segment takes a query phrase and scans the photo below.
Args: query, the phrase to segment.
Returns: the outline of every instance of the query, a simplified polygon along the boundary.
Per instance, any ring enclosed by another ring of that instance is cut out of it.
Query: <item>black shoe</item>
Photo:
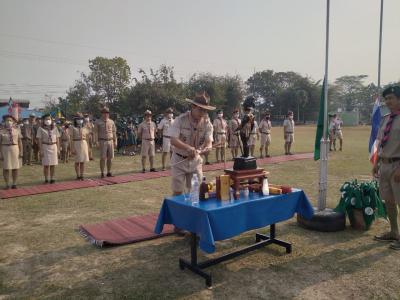
[[[54,184],[55,182],[54,178],[53,180],[52,178],[49,182],[51,183],[49,184]]]
[[[79,179],[82,181],[84,181],[84,177],[82,176],[81,175]]]
[[[46,179],[45,178],[44,184],[48,184],[50,182]]]
[[[267,158],[272,157],[270,155],[266,155]]]
[[[210,162],[206,162],[205,165],[210,165]]]
[[[78,176],[77,175],[76,180],[80,180],[80,176]]]
[[[151,172],[157,172],[155,168],[151,168],[150,171]]]
[[[16,185],[12,185],[11,188],[12,189],[17,189],[17,186]]]
[[[108,177],[113,177],[112,173],[110,172],[109,172],[105,175]]]
[[[145,173],[147,171],[144,169],[142,169],[142,173]]]
[[[103,172],[102,174],[101,172],[101,178],[104,178],[105,177]]]

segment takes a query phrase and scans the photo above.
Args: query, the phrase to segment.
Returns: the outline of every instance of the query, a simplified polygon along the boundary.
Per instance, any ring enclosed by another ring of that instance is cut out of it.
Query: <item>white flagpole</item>
[[[325,66],[325,74],[324,81],[325,79],[324,92],[324,117],[323,132],[323,136],[321,140],[320,153],[320,179],[319,186],[318,209],[320,211],[325,210],[326,206],[327,190],[327,182],[328,152],[329,138],[327,135],[328,103],[328,68],[329,46],[329,27],[330,5],[330,0],[327,0],[326,26],[326,43]]]
[[[382,36],[383,18],[383,4],[384,0],[381,0],[380,15],[380,22],[379,41],[379,46],[378,65],[378,88],[377,86],[378,99],[380,99],[381,95],[381,61],[382,43]]]

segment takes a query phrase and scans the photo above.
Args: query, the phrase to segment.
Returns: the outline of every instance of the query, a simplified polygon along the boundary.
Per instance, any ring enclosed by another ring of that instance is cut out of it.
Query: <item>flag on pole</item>
[[[378,96],[375,101],[373,109],[372,116],[371,125],[372,125],[370,137],[369,142],[369,157],[371,164],[375,164],[378,158],[378,153],[379,141],[377,138],[378,133],[381,121],[381,112],[380,105],[379,96]]]
[[[13,109],[13,101],[11,97],[10,98],[8,102],[8,113],[11,114]]]
[[[314,156],[314,160],[316,161],[320,159],[320,146],[321,140],[323,136],[324,120],[324,111],[325,101],[324,97],[325,83],[325,77],[324,79],[321,93],[320,102],[320,106],[318,118],[317,128],[315,141]]]

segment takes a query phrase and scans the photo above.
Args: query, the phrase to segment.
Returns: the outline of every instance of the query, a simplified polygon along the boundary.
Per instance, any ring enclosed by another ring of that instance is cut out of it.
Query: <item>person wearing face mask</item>
[[[284,145],[285,151],[285,155],[292,155],[291,148],[294,141],[294,130],[295,124],[293,118],[293,112],[289,111],[287,115],[287,117],[284,121],[283,125],[284,133],[284,139],[285,143]]]
[[[110,113],[108,107],[103,107],[101,110],[102,117],[96,121],[94,131],[98,139],[98,143],[100,151],[100,162],[101,178],[105,178],[104,177],[105,162],[107,161],[107,177],[112,177],[111,169],[112,165],[112,160],[114,157],[114,149],[117,145],[117,138],[116,127],[114,121],[109,118]]]
[[[81,113],[77,113],[74,118],[74,125],[71,132],[71,146],[72,152],[75,156],[75,162],[76,180],[84,180],[84,164],[89,161],[88,141],[90,136],[90,132],[88,128],[84,124],[84,118]]]
[[[268,111],[265,115],[264,119],[260,122],[259,127],[259,133],[261,134],[260,149],[260,158],[264,158],[263,151],[265,147],[265,157],[270,157],[269,152],[269,146],[271,142],[271,133],[272,125],[270,119],[270,114]]]
[[[240,140],[239,133],[238,129],[241,123],[239,111],[240,110],[236,109],[233,112],[232,118],[229,124],[228,129],[228,143],[231,150],[232,158],[232,160],[239,155]]]
[[[89,115],[90,114],[86,113],[83,115],[84,119],[84,127],[86,127],[87,128],[89,132],[89,136],[87,141],[88,147],[89,160],[94,160],[93,155],[93,150],[92,150],[95,144],[94,133],[94,126],[92,122],[91,123]]]
[[[217,163],[226,161],[225,160],[225,153],[226,143],[227,137],[226,139],[227,129],[227,123],[225,119],[223,117],[223,112],[224,111],[220,110],[217,113],[217,118],[213,121],[214,137],[216,152],[216,157]]]
[[[41,159],[42,159],[43,171],[45,179],[45,183],[55,183],[54,174],[55,176],[55,166],[58,165],[58,157],[60,146],[59,137],[60,139],[60,134],[58,130],[55,126],[50,115],[46,114],[42,116],[42,126],[38,129],[36,138],[38,142]]]
[[[23,125],[21,128],[22,139],[23,147],[23,165],[31,165],[32,152],[34,136],[34,130],[33,125],[30,124],[28,118],[23,119]]]
[[[71,151],[71,131],[70,124],[68,121],[64,122],[60,129],[61,141],[61,153],[60,157],[63,162],[64,163],[68,163]]]
[[[4,115],[3,118],[4,123],[4,127],[0,131],[0,160],[2,160],[3,170],[3,176],[6,184],[5,189],[9,189],[9,183],[10,169],[12,176],[12,183],[11,188],[16,190],[16,183],[18,175],[18,169],[22,166],[21,160],[23,152],[22,139],[22,135],[20,130],[16,126],[17,120],[13,116],[9,115]]]
[[[141,148],[142,164],[142,172],[145,173],[145,169],[147,157],[149,157],[150,167],[150,172],[156,172],[156,169],[154,167],[155,145],[155,139],[157,128],[155,123],[151,120],[152,116],[152,112],[150,110],[146,110],[144,114],[144,119],[142,123],[138,127],[138,137],[142,142]]]
[[[169,132],[168,131],[170,127],[173,123],[174,122],[173,115],[173,110],[172,108],[168,108],[164,113],[164,117],[160,122],[158,125],[158,130],[161,132],[162,136],[162,170],[165,171],[166,169],[166,159],[169,153],[170,155],[171,153],[171,148]]]

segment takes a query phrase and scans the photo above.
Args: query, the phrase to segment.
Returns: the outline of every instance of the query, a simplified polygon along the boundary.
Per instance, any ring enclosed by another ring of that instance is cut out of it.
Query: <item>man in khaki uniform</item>
[[[269,146],[271,142],[271,133],[272,125],[270,119],[270,114],[268,111],[265,115],[264,119],[260,122],[259,127],[259,132],[261,136],[260,147],[260,158],[264,158],[263,151],[265,147],[265,157],[270,157],[269,152]]]
[[[210,99],[207,92],[196,94],[194,100],[184,99],[191,104],[191,110],[178,116],[170,128],[171,143],[173,147],[173,153],[171,159],[172,189],[174,195],[181,195],[186,189],[190,191],[192,175],[196,172],[200,181],[202,178],[202,160],[200,154],[208,152],[212,149],[213,133],[213,126],[207,117],[207,112],[216,108],[209,105]]]
[[[381,235],[375,236],[375,239],[381,241],[391,241],[390,249],[400,250],[400,239],[398,221],[398,207],[400,204],[400,86],[392,86],[387,88],[383,91],[383,95],[386,105],[391,112],[384,116],[378,135],[378,139],[380,143],[378,155],[379,155],[378,161],[374,166],[372,171],[374,176],[379,178],[379,189],[380,197],[384,200],[390,223],[390,231]]]
[[[29,122],[31,121],[27,118],[23,120],[23,125],[21,128],[22,139],[23,149],[23,165],[31,165],[32,153],[34,138],[35,138],[34,125],[34,124]]]
[[[241,121],[239,118],[240,114],[238,109],[235,109],[233,112],[232,118],[229,124],[228,131],[228,143],[231,150],[232,155],[232,159],[233,159],[238,156],[239,152],[240,142],[239,133],[238,129],[241,123]]]
[[[166,169],[165,165],[166,161],[166,158],[169,153],[171,153],[171,146],[169,133],[169,129],[171,125],[172,125],[174,121],[173,116],[173,110],[172,108],[168,108],[165,112],[164,114],[164,118],[162,119],[158,125],[158,131],[161,132],[163,145],[162,148],[162,170],[165,171]]]
[[[102,117],[96,121],[95,126],[95,131],[98,138],[98,142],[100,153],[100,163],[101,177],[104,178],[104,173],[105,163],[107,159],[107,177],[112,177],[111,169],[112,165],[112,160],[114,157],[114,149],[116,146],[117,142],[116,127],[114,121],[109,118],[109,110],[106,106],[101,109]]]
[[[149,157],[150,167],[150,172],[156,172],[156,169],[154,167],[155,145],[155,139],[157,128],[155,123],[151,120],[152,116],[152,112],[150,110],[146,110],[144,114],[144,119],[142,123],[138,127],[138,137],[141,141],[142,145],[141,144],[142,167],[142,172],[145,173],[145,168],[147,157]]]
[[[295,126],[293,118],[293,112],[289,111],[287,115],[287,117],[284,121],[283,125],[284,133],[284,139],[285,143],[284,145],[285,151],[285,155],[292,155],[291,148],[294,141],[294,128]]]
[[[71,151],[71,132],[70,123],[66,120],[61,126],[59,132],[60,130],[61,153],[60,157],[63,162],[64,163],[68,163],[70,157]]]
[[[219,110],[217,114],[217,118],[214,120],[213,124],[214,134],[214,138],[216,151],[216,155],[217,163],[225,161],[226,139],[227,141],[227,130],[228,126],[226,121],[223,117],[223,111]],[[218,159],[221,158],[221,160]]]

